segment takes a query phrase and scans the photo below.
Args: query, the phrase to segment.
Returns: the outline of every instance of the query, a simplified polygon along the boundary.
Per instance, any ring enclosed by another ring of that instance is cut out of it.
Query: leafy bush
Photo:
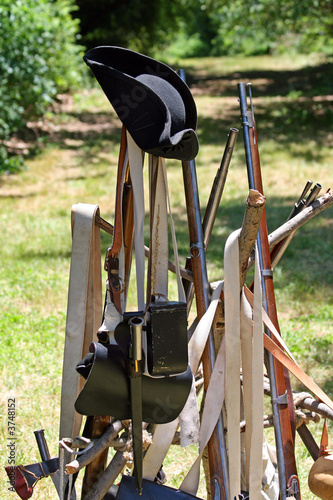
[[[231,2],[227,0],[177,0],[178,8],[178,29],[170,42],[169,54],[177,56],[179,52],[186,57],[191,56],[199,57],[204,54],[212,56],[231,55],[241,54],[246,55],[252,55],[280,53],[303,53],[322,52],[330,56],[333,51],[333,41],[332,4],[331,0],[247,0],[235,0]],[[84,2],[88,0],[78,0]]]
[[[72,19],[71,12],[74,8],[73,0],[2,0],[0,7],[0,137],[0,172],[4,170],[12,170],[18,167],[20,163],[17,158],[9,156],[5,147],[6,142],[15,132],[23,127],[30,120],[43,115],[58,92],[63,92],[76,87],[80,81],[81,65],[81,47],[76,44],[78,28],[78,21]]]

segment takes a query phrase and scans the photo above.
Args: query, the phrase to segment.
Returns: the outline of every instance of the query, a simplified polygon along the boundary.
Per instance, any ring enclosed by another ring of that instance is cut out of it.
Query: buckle
[[[117,256],[113,257],[111,253],[112,248],[111,247],[107,249],[104,265],[104,268],[107,272],[110,286],[113,291],[121,292],[123,287],[122,285],[122,281],[119,276],[119,259]]]
[[[108,271],[108,262],[111,257],[111,253],[112,247],[109,247],[106,252],[104,264],[104,270],[107,271]]]

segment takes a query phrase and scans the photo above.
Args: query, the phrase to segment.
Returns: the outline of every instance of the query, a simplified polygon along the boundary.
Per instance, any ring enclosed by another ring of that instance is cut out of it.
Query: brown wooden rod
[[[99,438],[95,440],[93,447],[88,450],[83,454],[76,457],[73,461],[66,465],[65,469],[67,474],[73,474],[77,472],[89,464],[105,450],[115,438],[118,434],[124,427],[123,423],[120,421],[114,421],[107,429]]]
[[[285,251],[290,243],[295,233],[296,232],[292,232],[288,237],[278,243],[271,251],[271,261],[272,269],[274,269],[283,255]],[[289,217],[291,220],[296,214],[301,212],[304,208],[312,203],[316,199],[319,194],[322,187],[320,184],[316,183],[307,199],[303,199],[301,204],[297,204],[296,203],[291,215]]]
[[[254,247],[260,225],[260,221],[263,213],[265,202],[265,198],[258,190],[250,189],[248,197],[246,201],[246,208],[239,238],[239,254],[240,276],[240,289],[242,289],[245,282],[247,270],[248,260]]]
[[[245,282],[248,266],[249,259],[256,241],[262,215],[265,203],[265,197],[256,190],[250,189],[248,197],[246,201],[246,207],[239,237],[239,258],[240,280],[240,291],[241,291]],[[222,307],[218,309],[218,321],[224,323],[224,317],[223,302]],[[223,290],[221,296],[222,300],[224,299]]]
[[[108,448],[106,448],[94,459],[86,466],[84,475],[82,483],[82,498],[89,492],[93,485],[102,474],[105,469],[107,462]],[[92,426],[90,434],[91,439],[95,439],[101,437],[104,433],[106,429],[110,426],[111,421],[111,417],[107,416],[97,416],[93,418]]]
[[[286,238],[292,234],[300,227],[310,220],[315,216],[333,204],[333,192],[329,189],[326,193],[321,196],[310,205],[304,209],[297,215],[291,219],[287,221],[269,235],[269,246],[275,245]]]
[[[235,128],[230,128],[222,159],[214,180],[202,223],[203,229],[204,244],[206,249],[208,245],[213,229],[224,188],[232,155],[236,142],[239,130]]]
[[[89,492],[84,498],[84,500],[102,500],[108,492],[120,473],[121,473],[126,465],[127,461],[122,452],[116,452],[114,456],[105,470],[102,476],[99,477],[92,488]]]
[[[297,431],[302,440],[304,444],[308,450],[313,460],[316,461],[319,457],[319,452],[320,450],[311,433],[305,423],[302,424],[302,425],[297,428]]]
[[[287,221],[271,233],[270,233],[268,237],[270,249],[273,247],[281,241],[284,241],[289,235],[294,233],[300,227],[324,210],[330,207],[333,203],[333,191],[328,188],[327,192],[318,198],[311,204],[301,212],[291,219]],[[252,254],[248,263],[248,269],[252,266],[254,262],[254,257]]]

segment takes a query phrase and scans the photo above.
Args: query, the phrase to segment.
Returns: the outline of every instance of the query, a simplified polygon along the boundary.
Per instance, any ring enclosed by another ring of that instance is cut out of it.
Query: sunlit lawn
[[[0,276],[1,334],[0,366],[1,374],[1,432],[2,466],[6,465],[7,415],[7,399],[13,396],[17,402],[17,463],[27,464],[40,460],[32,431],[44,428],[52,456],[57,454],[60,390],[71,245],[70,222],[71,205],[78,202],[99,204],[102,217],[113,223],[113,216],[117,159],[120,130],[119,122],[100,90],[75,95],[70,112],[49,116],[53,131],[40,154],[27,160],[27,169],[19,174],[0,177],[0,243],[2,263]],[[269,232],[285,221],[308,179],[321,183],[325,192],[332,184],[332,104],[326,84],[331,66],[317,58],[304,56],[294,59],[250,58],[189,60],[183,61],[198,109],[198,130],[200,149],[196,162],[202,213],[206,205],[230,127],[240,127],[237,85],[239,81],[252,81]],[[275,272],[275,289],[282,333],[300,365],[333,397],[332,361],[333,321],[332,234],[332,209],[328,209],[300,229]],[[223,278],[223,248],[227,236],[241,225],[248,188],[242,135],[240,131],[207,255],[209,279],[215,281]],[[181,264],[188,255],[188,233],[181,167],[177,161],[167,163],[171,198]],[[170,486],[176,486],[195,457],[194,450],[171,449],[165,464]],[[297,455],[302,483],[302,500],[314,499],[307,486],[307,475],[312,461],[303,445],[297,440]],[[36,485],[35,497],[42,499],[57,498],[50,478]],[[5,472],[1,466],[1,499],[15,498],[7,489]],[[322,426],[310,424],[318,443]],[[111,242],[109,236],[102,234],[103,254]],[[129,304],[135,308],[135,290],[131,289]],[[198,493],[204,498],[204,484]],[[293,381],[295,390],[302,389]],[[176,291],[173,283],[170,291]]]

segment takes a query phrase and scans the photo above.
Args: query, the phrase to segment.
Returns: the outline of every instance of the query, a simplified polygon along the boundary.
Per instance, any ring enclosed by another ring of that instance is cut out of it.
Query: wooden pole
[[[124,427],[123,423],[120,421],[116,421],[112,424],[111,424],[101,437],[95,440],[94,446],[81,455],[77,456],[77,458],[65,466],[65,470],[67,474],[73,474],[77,472],[90,463],[101,453],[108,447],[113,440]]]

